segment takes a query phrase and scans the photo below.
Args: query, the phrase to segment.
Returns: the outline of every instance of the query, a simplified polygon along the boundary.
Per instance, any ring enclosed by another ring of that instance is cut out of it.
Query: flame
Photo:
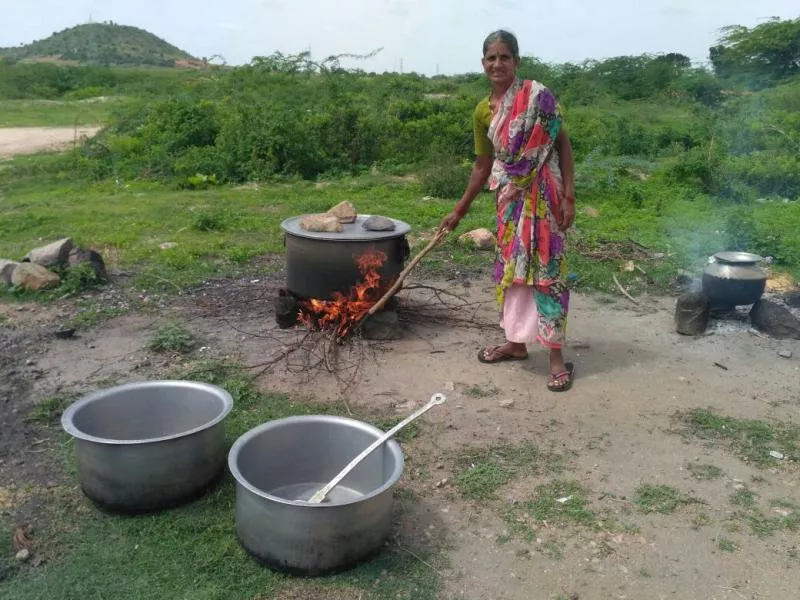
[[[311,329],[331,329],[336,335],[337,339],[342,339],[349,333],[353,326],[361,320],[382,295],[383,285],[379,271],[387,259],[386,254],[378,250],[369,250],[356,258],[356,264],[363,278],[361,282],[355,285],[347,295],[336,293],[333,300],[320,300],[314,299],[302,301],[299,320]]]

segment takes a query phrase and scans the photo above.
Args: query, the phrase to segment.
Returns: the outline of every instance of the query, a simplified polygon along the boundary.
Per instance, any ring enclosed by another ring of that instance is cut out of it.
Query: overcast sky
[[[680,52],[699,62],[707,60],[709,46],[718,38],[718,29],[733,24],[753,26],[770,17],[795,18],[800,16],[800,2],[793,0],[555,0],[540,2],[505,0],[0,0],[0,46],[12,46],[47,37],[52,33],[89,20],[114,22],[144,28],[198,57],[220,54],[231,64],[247,63],[253,56],[309,50],[318,58],[345,52],[363,54],[383,46],[381,54],[360,66],[373,71],[401,70],[433,74],[479,70],[480,47],[487,32],[506,27],[517,34],[523,54],[534,55],[547,62],[560,62],[643,53]]]

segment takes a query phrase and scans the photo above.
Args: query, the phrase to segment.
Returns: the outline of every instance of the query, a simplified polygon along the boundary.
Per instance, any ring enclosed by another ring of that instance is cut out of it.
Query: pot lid
[[[410,225],[402,221],[388,218],[396,224],[393,231],[368,231],[361,226],[372,215],[359,214],[354,223],[343,224],[343,232],[314,232],[305,230],[299,224],[307,215],[301,215],[284,220],[281,224],[283,231],[291,235],[312,239],[332,241],[371,241],[396,238],[407,234],[411,229]]]
[[[735,251],[725,251],[723,252],[719,252],[713,255],[713,258],[720,262],[728,264],[755,264],[764,260],[761,256],[747,252]]]

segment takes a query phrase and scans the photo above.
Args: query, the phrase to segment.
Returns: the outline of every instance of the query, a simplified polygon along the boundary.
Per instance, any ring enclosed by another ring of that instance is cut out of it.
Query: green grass
[[[676,488],[666,485],[659,485],[645,484],[637,488],[633,501],[643,513],[673,514],[680,507],[687,505],[699,503],[700,501],[684,494]]]
[[[736,546],[732,541],[726,538],[720,538],[718,541],[718,548],[724,552],[731,553],[735,552]]]
[[[76,398],[77,394],[61,394],[59,395],[49,396],[36,403],[30,411],[27,417],[29,421],[35,422],[41,425],[49,425],[58,420],[64,411]]]
[[[679,416],[691,435],[723,445],[748,462],[761,466],[778,466],[787,462],[800,460],[800,426],[776,421],[770,422],[755,420],[739,419],[721,415],[713,411],[704,409],[695,409]],[[770,451],[780,451],[785,457],[785,461],[778,461],[770,456]]]
[[[158,352],[163,352],[175,354],[186,354],[192,351],[197,344],[195,336],[182,325],[175,323],[171,323],[162,326],[157,330],[148,343],[148,347],[151,351]]]
[[[227,475],[220,486],[198,501],[180,508],[149,516],[119,517],[100,513],[75,492],[60,490],[48,494],[47,513],[36,533],[39,549],[49,560],[39,567],[14,566],[10,578],[0,583],[0,600],[30,600],[48,597],[66,600],[113,598],[137,599],[172,598],[250,600],[256,597],[273,598],[283,589],[293,587],[298,580],[269,571],[250,559],[238,543],[233,527],[234,481]],[[435,565],[441,562],[437,543],[401,538],[392,541],[378,557],[343,575],[319,579],[320,598],[335,597],[335,591],[349,585],[365,598],[400,598],[430,600],[437,598],[440,584]],[[235,399],[234,409],[225,423],[229,443],[251,428],[265,421],[292,415],[345,412],[343,405],[315,404],[255,389],[248,375],[235,366],[217,362],[199,362],[174,375],[215,383],[227,389]],[[70,470],[72,446],[67,445],[63,459]],[[372,415],[360,416],[368,421]]]
[[[731,495],[730,501],[733,505],[747,508],[755,506],[758,496],[755,492],[745,489],[740,489]]]
[[[714,465],[706,464],[688,463],[686,466],[687,470],[691,473],[694,478],[701,480],[711,480],[719,478],[724,475],[724,471],[720,468]]]
[[[119,268],[134,273],[133,283],[137,288],[172,292],[214,276],[232,276],[251,272],[253,259],[283,252],[281,220],[298,214],[323,211],[343,200],[351,200],[360,212],[391,215],[412,224],[412,253],[421,249],[423,235],[430,235],[453,205],[451,200],[425,199],[418,183],[387,176],[373,175],[329,181],[320,187],[310,182],[276,183],[242,187],[216,186],[206,190],[179,190],[153,183],[111,181],[89,185],[75,183],[68,167],[58,179],[42,178],[42,168],[57,157],[22,157],[0,168],[0,184],[4,189],[0,222],[0,256],[19,259],[33,246],[69,233],[77,244],[94,248],[105,254],[113,254]],[[598,206],[602,216],[594,218],[579,214],[573,246],[605,252],[609,246],[604,240],[633,239],[652,248],[652,252],[675,253],[671,258],[637,262],[648,274],[622,272],[617,258],[597,261],[572,252],[570,270],[578,274],[577,289],[597,289],[619,297],[609,272],[617,272],[620,282],[632,293],[667,290],[680,266],[699,266],[707,255],[723,244],[716,233],[729,209],[676,189],[660,217],[649,209],[633,210],[619,205],[616,198],[588,194],[578,202]],[[454,235],[422,261],[421,270],[433,274],[491,268],[492,254],[458,244]],[[494,227],[493,196],[482,193],[456,233],[479,227]],[[800,221],[800,206],[766,205],[763,210],[781,210],[788,222]],[[171,249],[160,248],[166,241],[176,244]]]
[[[774,500],[769,503],[769,513],[765,514],[756,508],[754,503],[741,505],[741,509],[736,515],[747,523],[750,532],[760,538],[767,538],[781,531],[788,531],[795,532],[800,531],[800,505],[791,500]]]
[[[566,480],[557,480],[549,483],[537,486],[531,499],[522,503],[519,509],[527,513],[537,522],[545,522],[554,526],[577,525],[587,527],[594,527],[597,523],[598,519],[596,514],[588,508],[588,502],[584,488],[578,482]]]
[[[475,501],[483,501],[495,498],[498,490],[519,475],[542,473],[557,473],[564,469],[564,460],[562,456],[542,450],[528,441],[517,445],[504,444],[487,448],[467,448],[461,452],[456,461],[456,471],[453,481],[465,498]]]
[[[101,101],[73,100],[0,100],[0,127],[68,127],[101,126],[110,123],[113,111],[119,107],[124,100],[115,98],[109,98]]]
[[[473,398],[482,398],[495,396],[499,393],[499,389],[494,386],[486,386],[474,385],[465,389],[463,393],[467,396]]]

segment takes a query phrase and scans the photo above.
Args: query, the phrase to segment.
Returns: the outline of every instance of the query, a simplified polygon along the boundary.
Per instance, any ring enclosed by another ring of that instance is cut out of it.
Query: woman
[[[488,180],[496,195],[498,240],[494,275],[506,344],[482,349],[477,358],[485,363],[527,359],[527,343],[537,341],[550,350],[548,390],[561,392],[572,388],[574,365],[564,362],[562,350],[565,341],[569,296],[566,280],[566,232],[573,222],[575,211],[574,186],[574,168],[570,143],[563,125],[559,107],[553,94],[539,82],[519,80],[515,73],[520,61],[517,39],[510,33],[503,30],[490,34],[484,43],[482,65],[491,85],[491,94],[478,104],[473,115],[476,158],[468,186],[453,212],[444,218],[440,228],[454,230]]]

